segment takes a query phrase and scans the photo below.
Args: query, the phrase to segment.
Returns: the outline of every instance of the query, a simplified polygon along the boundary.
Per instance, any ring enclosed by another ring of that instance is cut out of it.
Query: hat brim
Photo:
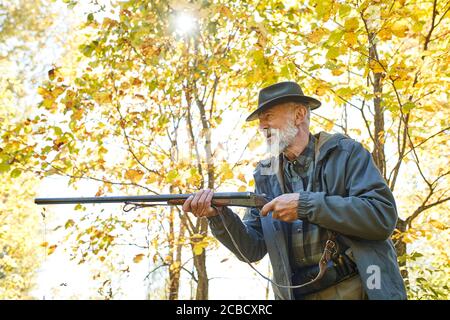
[[[321,102],[314,98],[308,96],[296,95],[287,95],[278,97],[268,101],[261,105],[253,112],[246,118],[246,121],[252,121],[258,119],[258,114],[270,108],[283,103],[290,102],[301,102],[306,103],[308,107],[312,110],[316,109],[321,106]]]

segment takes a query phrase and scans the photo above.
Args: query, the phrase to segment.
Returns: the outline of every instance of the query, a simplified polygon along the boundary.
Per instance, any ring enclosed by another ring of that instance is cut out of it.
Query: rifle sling
[[[337,253],[337,245],[336,240],[337,234],[331,230],[327,230],[328,234],[328,239],[325,246],[321,257],[319,261],[319,271],[316,277],[312,280],[299,286],[295,286],[296,288],[300,288],[314,283],[321,279],[325,275],[327,268],[328,263]],[[286,189],[284,170],[284,161],[283,152],[279,156],[278,169],[276,174],[282,193],[286,193],[287,187]],[[329,136],[325,136],[321,133],[316,143],[315,150],[315,157],[314,166],[316,165],[318,157],[320,151],[320,147],[325,141],[329,139]],[[289,227],[287,236],[288,254],[291,265],[292,265],[292,259],[290,251],[292,250],[292,231]],[[326,139],[321,139],[323,137]]]

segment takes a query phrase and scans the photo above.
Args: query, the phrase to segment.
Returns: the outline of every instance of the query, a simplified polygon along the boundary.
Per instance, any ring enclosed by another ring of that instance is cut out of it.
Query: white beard
[[[294,120],[287,123],[284,129],[271,129],[271,128],[264,130],[263,134],[266,138],[267,150],[268,153],[273,156],[277,156],[286,150],[286,148],[292,144],[299,130],[295,125]],[[267,138],[270,134],[270,140]]]

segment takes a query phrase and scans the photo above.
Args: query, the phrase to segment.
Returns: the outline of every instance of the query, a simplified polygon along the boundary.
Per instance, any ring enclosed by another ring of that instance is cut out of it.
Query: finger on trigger
[[[272,219],[278,219],[278,215],[277,212],[273,211],[272,214]]]
[[[273,202],[272,201],[264,205],[262,209],[261,210],[261,215],[265,216],[267,215],[269,211],[271,211],[273,206]]]

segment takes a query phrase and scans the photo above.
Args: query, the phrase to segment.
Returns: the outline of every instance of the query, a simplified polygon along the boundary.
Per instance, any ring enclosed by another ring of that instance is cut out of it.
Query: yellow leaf
[[[172,271],[176,270],[180,268],[180,262],[177,261],[171,264],[169,269]]]
[[[430,220],[429,223],[436,228],[441,230],[445,230],[448,229],[448,226],[447,226],[443,223],[439,221],[435,220]]]
[[[353,46],[357,44],[357,34],[354,32],[346,32],[344,35],[344,40],[351,46]]]
[[[141,262],[145,255],[143,254],[138,254],[133,258],[133,262],[136,263],[137,263]]]
[[[148,177],[145,181],[146,184],[151,184],[157,181],[157,179],[156,175],[153,174],[149,176]]]
[[[93,94],[93,96],[94,100],[99,104],[104,104],[111,103],[112,101],[112,97],[110,93],[106,92],[97,92]]]
[[[379,31],[378,36],[381,40],[390,40],[392,37],[392,31],[388,28],[384,28]]]
[[[55,99],[56,98],[64,92],[64,89],[61,87],[57,87],[52,91],[52,95]]]
[[[325,94],[328,89],[327,87],[320,85],[316,88],[315,93],[316,95],[321,96]]]
[[[244,186],[242,186],[238,188],[238,192],[245,192],[246,191],[246,187]]]
[[[407,32],[408,32],[408,27],[405,22],[396,22],[391,28],[393,34],[400,38],[405,37]]]
[[[169,171],[169,173],[167,175],[167,180],[169,183],[176,179],[178,175],[178,171],[174,169],[174,170]]]
[[[240,173],[238,177],[239,180],[245,183],[246,183],[246,179],[244,174],[242,173]]]
[[[54,252],[57,247],[57,245],[51,245],[48,249],[47,254],[50,255]]]
[[[71,219],[67,220],[67,221],[65,225],[65,229],[67,229],[73,226],[75,223],[72,219]]]
[[[125,174],[125,178],[133,182],[134,183],[138,183],[142,178],[144,174],[141,170],[140,170],[128,169]]]
[[[345,72],[345,68],[341,67],[340,67],[338,68],[337,68],[333,70],[332,69],[332,73],[334,76],[338,76],[344,73]]]
[[[95,195],[96,197],[101,196],[104,192],[103,188],[101,187],[99,187],[98,190]]]
[[[382,65],[377,61],[372,60],[369,62],[369,66],[371,70],[375,73],[379,73],[384,72],[384,69]]]
[[[41,95],[44,99],[50,97],[51,97],[51,92],[46,89],[42,87],[38,87],[37,91],[39,95]]]
[[[217,11],[221,13],[224,16],[232,18],[233,17],[233,13],[227,6],[223,5],[219,5]]]
[[[48,242],[44,242],[39,245],[42,247],[47,247],[48,246]]]
[[[164,260],[166,264],[167,263],[168,264],[172,263],[173,259],[171,255],[167,255]]]
[[[113,20],[109,18],[104,18],[102,25],[102,27],[107,28],[111,26],[113,26],[117,25],[117,21],[115,20]]]
[[[199,243],[194,245],[193,251],[195,255],[201,255],[203,253],[204,247],[204,246],[200,244],[202,243]]]
[[[344,24],[344,26],[345,30],[349,32],[354,31],[358,28],[359,24],[359,22],[358,18],[354,17],[347,19]]]
[[[228,163],[224,163],[223,167],[222,165],[222,170],[221,170],[223,175],[223,179],[233,179],[234,175]]]
[[[197,241],[204,238],[204,235],[197,233],[195,235],[194,233],[191,237],[192,240],[193,238],[193,242],[194,241],[198,240]]]
[[[407,234],[403,236],[402,241],[405,243],[410,243],[414,242],[414,239],[409,235]]]
[[[425,105],[421,108],[424,110],[428,112],[436,112],[436,109],[429,105]]]
[[[315,28],[311,33],[306,36],[307,40],[312,43],[318,43],[324,36],[329,34],[330,33],[329,30],[328,30],[324,28]]]
[[[334,122],[332,121],[327,121],[325,125],[325,131],[330,131],[332,130],[334,126]]]
[[[224,179],[232,179],[234,176],[232,171],[230,170],[226,170],[228,171],[225,171],[224,175]]]

